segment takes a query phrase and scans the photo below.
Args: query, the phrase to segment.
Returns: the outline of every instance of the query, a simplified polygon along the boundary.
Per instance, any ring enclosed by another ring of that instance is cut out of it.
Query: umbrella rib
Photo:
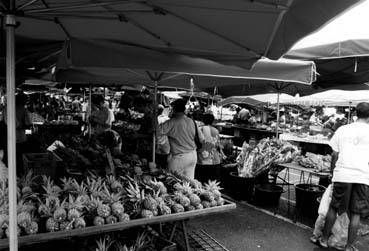
[[[59,18],[55,17],[54,20],[55,23],[59,25],[59,26],[63,31],[65,35],[69,38],[72,36],[70,34],[64,25],[60,22]],[[49,9],[49,5],[47,4],[45,0],[41,0],[43,4],[46,8],[47,9]]]
[[[112,8],[113,7],[107,6],[103,6],[104,10],[105,8],[107,12],[117,15],[118,19],[130,23],[135,26],[147,33],[153,37],[163,42],[165,45],[169,46],[173,45],[170,42],[165,40],[161,38],[161,36],[151,31],[140,24],[135,20],[131,18],[129,18],[120,11],[117,11]],[[99,0],[90,0],[93,2],[99,3]]]
[[[17,9],[18,11],[23,9],[33,4],[38,1],[40,0],[31,0],[17,7]]]
[[[218,33],[192,21],[175,13],[161,7],[155,6],[148,3],[144,3],[142,4],[147,5],[153,8],[159,9],[160,10],[165,13],[167,13],[185,22],[195,26],[218,37],[235,45],[244,49],[249,52],[254,54],[259,57],[263,56],[259,53],[255,51],[250,48],[243,45],[233,40],[228,38],[223,35]]]
[[[267,46],[264,53],[264,57],[265,55],[266,57],[269,52],[271,46],[274,40],[278,30],[282,22],[284,16],[288,10],[288,9],[292,4],[294,0],[289,0],[287,4],[287,8],[281,11],[278,16],[273,28],[272,32],[269,38]]]
[[[83,4],[69,5],[71,4],[45,9],[31,9],[24,12],[29,13],[37,13],[50,12],[62,10],[70,10],[83,9],[93,7],[105,6],[114,5],[120,5],[132,2],[132,0],[117,0],[115,1],[111,1],[100,3]],[[141,2],[141,0],[136,1],[139,2]]]

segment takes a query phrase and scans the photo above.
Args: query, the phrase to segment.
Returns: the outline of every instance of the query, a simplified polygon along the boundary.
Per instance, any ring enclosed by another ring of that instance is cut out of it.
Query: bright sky
[[[340,41],[351,39],[362,39],[364,38],[369,39],[369,0],[366,1],[352,8],[346,12],[342,15],[335,19],[317,32],[303,39],[296,44],[292,49],[308,47]]]

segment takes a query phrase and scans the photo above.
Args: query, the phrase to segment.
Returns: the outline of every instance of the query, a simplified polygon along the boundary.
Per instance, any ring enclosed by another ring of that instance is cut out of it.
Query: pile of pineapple
[[[219,182],[211,181],[203,185],[196,180],[188,180],[175,174],[164,172],[154,175],[146,174],[130,176],[126,175],[118,177],[111,175],[100,177],[91,174],[81,181],[71,178],[64,178],[57,184],[48,177],[42,176],[42,186],[35,184],[35,178],[31,172],[18,181],[18,235],[31,235],[40,232],[51,232],[84,228],[88,226],[100,226],[106,224],[114,224],[120,222],[127,222],[133,219],[144,218],[151,218],[157,216],[177,213],[224,205],[224,200],[221,196]],[[7,187],[6,183],[2,183],[0,189],[0,238],[9,237],[8,228],[8,222]]]

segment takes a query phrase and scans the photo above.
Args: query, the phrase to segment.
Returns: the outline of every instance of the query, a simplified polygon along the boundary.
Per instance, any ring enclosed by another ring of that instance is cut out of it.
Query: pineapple
[[[199,196],[196,194],[189,194],[188,197],[190,201],[190,204],[195,207],[201,204],[201,200]]]
[[[38,231],[38,223],[34,221],[32,221],[28,226],[24,227],[25,233],[28,235],[32,235],[37,233]]]
[[[212,200],[210,203],[210,206],[213,207],[217,206],[217,201],[216,200]]]
[[[84,228],[86,227],[86,223],[84,219],[82,218],[84,217],[79,217],[81,218],[77,218],[74,222],[74,228],[77,229]]]
[[[121,202],[121,195],[117,193],[110,193],[108,189],[105,188],[104,192],[105,202],[110,204],[112,213],[113,215],[117,216],[122,213],[124,213],[124,207],[122,203]]]
[[[17,215],[17,224],[22,227],[25,228],[31,224],[31,217],[30,213],[26,212],[22,212]]]
[[[130,221],[130,218],[128,214],[124,213],[123,213],[119,215],[118,216],[118,221],[121,222],[126,222]]]
[[[58,200],[58,203],[56,204],[56,208],[53,214],[53,217],[55,221],[59,223],[65,220],[67,216],[67,212],[65,208],[65,199],[61,204]]]
[[[86,181],[88,192],[95,198],[100,198],[101,194],[101,190],[103,186],[103,182],[101,178],[100,177],[95,179],[96,178],[91,177],[87,177]]]
[[[173,203],[172,210],[174,213],[180,213],[185,211],[184,207],[180,204],[175,203],[174,205]]]
[[[2,228],[9,223],[9,217],[8,212],[3,211],[3,212],[0,213],[0,229]]]
[[[163,182],[157,181],[155,178],[152,182],[151,180],[151,185],[152,185],[154,189],[159,191],[161,195],[167,194],[168,192],[166,187]]]
[[[224,205],[224,201],[225,202],[223,198],[220,197],[216,202],[217,202],[217,206],[221,206]]]
[[[159,207],[159,211],[160,215],[167,215],[171,214],[171,208],[168,206],[164,204],[160,206]]]
[[[99,216],[95,216],[93,221],[93,225],[96,226],[104,225],[105,223],[105,219]]]
[[[71,193],[75,195],[77,197],[79,197],[81,202],[84,203],[88,203],[89,199],[89,197],[87,191],[86,185],[82,181],[80,184],[75,180],[73,178],[72,183],[72,189]]]
[[[61,190],[58,186],[54,185],[53,181],[49,178],[51,177],[43,176],[43,179],[44,185],[42,186],[45,191],[44,197],[45,195],[45,197],[50,199],[50,202],[52,206],[56,206],[55,205],[59,199],[59,197]]]
[[[196,209],[197,208],[191,205],[188,206],[184,208],[186,209],[184,210],[188,211],[192,211]]]
[[[60,231],[69,230],[73,229],[73,222],[65,221],[61,222],[60,221],[59,227]]]
[[[107,217],[106,218],[105,220],[107,224],[113,224],[118,222],[118,221],[117,217],[116,217],[112,215],[111,215]]]
[[[109,216],[110,216],[111,212],[111,207],[110,209],[109,205],[105,204],[100,200],[98,200],[97,211],[98,216],[105,218]]]
[[[5,234],[8,239],[9,237],[10,239],[10,231],[9,226],[7,229],[6,227]],[[18,225],[17,227],[17,236],[19,237],[21,234],[21,229]]]
[[[143,206],[145,209],[153,211],[157,209],[158,205],[156,200],[150,195],[146,196],[143,200]]]
[[[200,210],[204,208],[202,204],[200,202],[200,204],[196,206],[196,210]]]
[[[200,194],[200,197],[202,200],[210,202],[214,200],[214,196],[213,193],[207,190],[202,190]]]
[[[210,208],[211,206],[210,202],[208,201],[202,201],[202,204],[203,208]]]
[[[33,193],[33,191],[34,181],[36,177],[33,176],[33,171],[31,170],[27,172],[27,174],[20,179],[20,184],[22,188],[21,191],[23,197],[25,196],[32,195]]]
[[[173,200],[180,204],[184,207],[185,207],[189,206],[191,202],[190,203],[190,199],[185,196],[185,195],[180,192],[175,192]]]
[[[62,184],[62,188],[63,192],[68,193],[70,193],[73,189],[74,188],[73,185],[74,179],[69,177],[67,178],[65,177],[61,179]]]
[[[220,183],[216,181],[210,181],[209,179],[208,183],[205,184],[204,189],[211,192],[212,193],[214,198],[216,199],[214,200],[218,200],[221,196],[221,194],[220,190],[222,189],[219,185]]]
[[[59,224],[54,220],[55,219],[51,217],[47,219],[46,224],[46,230],[49,232],[54,232],[59,230]]]
[[[115,193],[118,193],[122,191],[123,189],[123,185],[114,177],[116,176],[110,175],[106,177],[106,181],[111,190]]]
[[[39,213],[41,217],[52,217],[53,215],[54,207],[53,209],[52,203],[50,199],[51,198],[46,198],[44,203],[41,202],[38,209],[38,213]]]
[[[144,208],[141,212],[141,217],[144,218],[150,218],[154,217],[154,215],[152,211],[145,209]]]
[[[71,221],[75,220],[81,217],[82,215],[83,206],[82,201],[82,197],[77,197],[75,200],[72,195],[69,195],[68,202],[68,220]]]

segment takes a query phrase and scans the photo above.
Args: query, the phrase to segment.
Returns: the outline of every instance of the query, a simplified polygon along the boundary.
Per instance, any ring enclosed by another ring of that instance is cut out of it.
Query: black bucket
[[[272,184],[261,184],[255,186],[255,192],[254,199],[256,204],[263,206],[274,207],[278,206],[281,194],[284,192],[283,188],[280,186]]]
[[[296,208],[300,214],[306,215],[309,216],[316,216],[318,212],[319,204],[317,200],[318,198],[322,196],[326,188],[320,185],[312,184],[297,184],[296,186],[295,184],[296,198]]]
[[[255,178],[252,178],[240,177],[237,172],[230,172],[229,180],[231,184],[231,189],[230,189],[234,198],[240,200],[244,200],[249,201],[252,199],[254,191]]]

